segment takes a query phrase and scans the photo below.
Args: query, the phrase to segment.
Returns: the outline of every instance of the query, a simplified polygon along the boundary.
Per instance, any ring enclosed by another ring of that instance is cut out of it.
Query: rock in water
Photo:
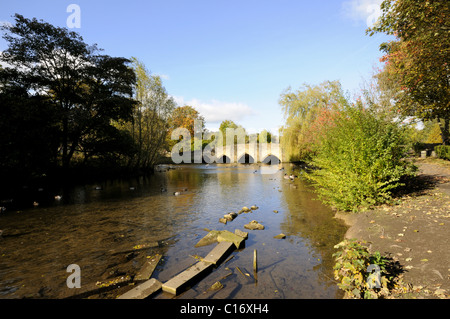
[[[234,243],[237,249],[241,248],[241,244],[244,240],[244,238],[228,231],[224,230],[225,231],[220,231],[219,235],[217,237],[217,241],[220,242],[225,241],[229,242]]]
[[[219,233],[219,231],[212,230],[198,242],[195,246],[196,247],[200,247],[209,245],[217,242],[217,237]]]
[[[216,291],[222,289],[224,287],[222,283],[219,282],[221,281],[218,281],[214,283],[209,289],[209,290]]]
[[[258,222],[254,220],[253,220],[248,224],[244,225],[244,228],[252,230],[263,230],[266,228],[263,225]]]
[[[235,234],[245,239],[248,238],[248,232],[245,232],[238,229],[235,229]]]
[[[237,235],[226,230],[220,231],[212,230],[198,242],[195,246],[196,247],[200,247],[210,245],[210,244],[225,241],[229,242],[234,243],[237,249],[239,249],[240,248],[242,243],[245,239],[245,238]]]
[[[285,239],[286,237],[286,235],[282,233],[273,237],[276,239]]]

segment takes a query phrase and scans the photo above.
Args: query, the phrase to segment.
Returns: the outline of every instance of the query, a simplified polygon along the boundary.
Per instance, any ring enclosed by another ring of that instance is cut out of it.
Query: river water
[[[133,275],[142,267],[147,257],[158,253],[163,256],[152,277],[164,282],[196,262],[195,256],[206,256],[213,246],[194,248],[195,244],[208,232],[204,229],[233,231],[238,229],[250,232],[244,248],[232,253],[233,258],[177,298],[280,298],[284,299],[307,298],[342,298],[341,293],[332,279],[334,245],[342,240],[346,229],[342,222],[333,218],[334,214],[331,209],[321,204],[305,181],[300,170],[288,164],[274,174],[262,174],[258,164],[219,164],[215,165],[180,165],[171,170],[156,173],[150,177],[125,180],[116,180],[47,192],[47,198],[61,195],[62,199],[19,211],[8,210],[0,214],[0,229],[4,231],[0,241],[0,298],[61,298],[74,290],[67,287],[67,265],[78,264],[81,271],[81,285],[103,281],[126,274]],[[218,221],[226,213],[253,205],[260,207],[251,213],[241,214],[234,220],[224,225]],[[159,241],[159,246],[133,254],[128,253],[136,246]],[[255,219],[265,226],[264,230],[245,230],[244,225]],[[252,270],[254,249],[257,250],[258,264],[257,281]],[[208,290],[217,280],[225,287],[218,291]],[[282,175],[293,172],[300,176],[293,181],[287,180]],[[98,297],[113,298],[119,293],[112,292]],[[160,293],[156,298],[173,298],[168,293]],[[286,239],[273,239],[280,233],[285,233]],[[39,189],[44,194],[47,189]],[[177,197],[173,192],[181,192]]]

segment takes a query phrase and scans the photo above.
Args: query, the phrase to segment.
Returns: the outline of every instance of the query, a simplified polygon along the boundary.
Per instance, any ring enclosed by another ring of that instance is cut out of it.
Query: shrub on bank
[[[438,145],[440,146],[435,146],[435,148],[434,149],[437,157],[443,159],[450,160],[450,146],[448,145]]]
[[[307,176],[315,185],[320,198],[326,203],[341,210],[352,211],[389,201],[393,190],[403,185],[402,178],[413,175],[415,170],[412,164],[404,161],[404,156],[407,152],[404,134],[400,126],[382,115],[359,106],[353,106],[334,115],[332,122],[328,121],[326,129],[321,130],[322,133],[318,140],[315,155],[310,162],[315,169]]]
[[[338,285],[340,289],[345,290],[347,298],[362,299],[376,299],[388,296],[394,285],[394,281],[398,278],[388,270],[389,259],[380,255],[378,251],[374,253],[370,253],[367,247],[361,242],[352,239],[350,240],[345,240],[333,247],[338,250],[334,255],[336,263],[334,267],[334,273],[335,279],[339,281]]]

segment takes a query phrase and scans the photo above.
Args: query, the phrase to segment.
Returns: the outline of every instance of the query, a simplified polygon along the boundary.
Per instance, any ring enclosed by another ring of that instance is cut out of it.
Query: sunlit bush
[[[310,162],[315,169],[307,176],[315,185],[320,198],[325,202],[341,210],[352,211],[389,201],[393,190],[403,185],[402,179],[414,174],[414,167],[403,159],[407,150],[405,146],[405,136],[399,124],[390,120],[382,114],[366,109],[360,105],[346,108],[340,112],[335,112],[333,117],[328,117],[320,130],[321,136],[315,136],[317,140],[315,154]]]

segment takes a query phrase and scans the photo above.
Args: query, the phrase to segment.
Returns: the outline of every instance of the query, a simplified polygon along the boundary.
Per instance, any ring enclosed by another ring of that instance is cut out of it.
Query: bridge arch
[[[238,163],[245,164],[251,164],[255,163],[255,161],[254,157],[247,153],[243,153],[238,159]]]
[[[275,155],[271,154],[267,154],[267,155],[261,162],[264,164],[268,164],[273,165],[280,164],[282,160]]]
[[[231,158],[224,154],[219,156],[218,156],[216,160],[217,163],[222,163],[220,164],[227,163],[231,163]]]

